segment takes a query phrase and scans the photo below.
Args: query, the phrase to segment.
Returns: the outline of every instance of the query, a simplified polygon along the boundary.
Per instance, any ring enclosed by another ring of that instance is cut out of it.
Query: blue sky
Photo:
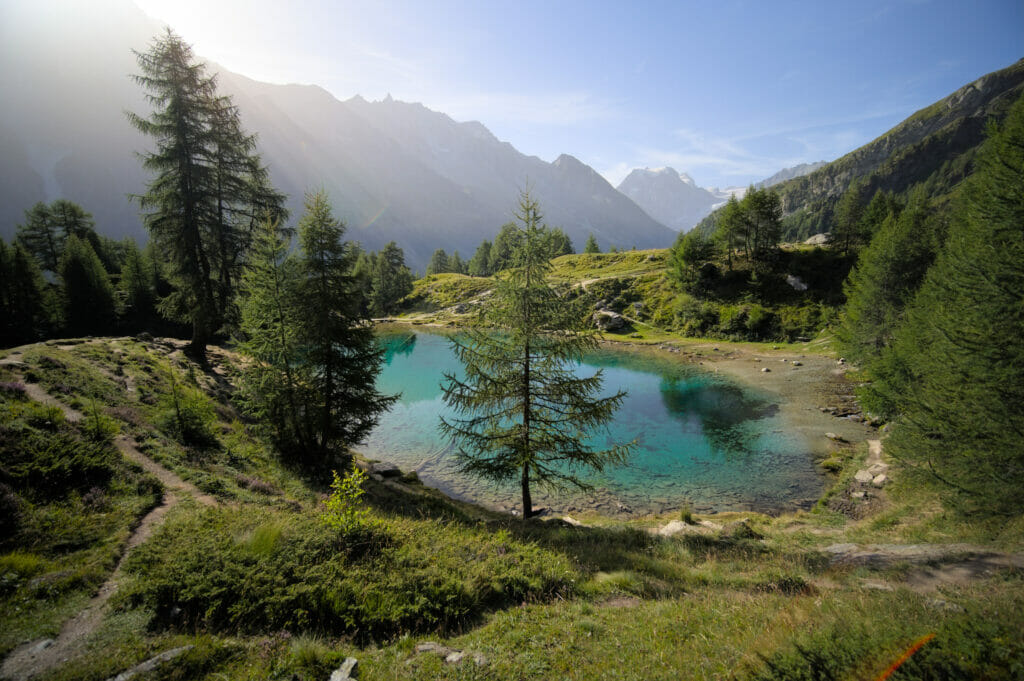
[[[747,185],[795,163],[834,159],[874,138],[904,118],[972,80],[1024,57],[1024,0],[885,0],[793,2],[712,2],[452,1],[446,0],[355,2],[344,0],[136,0],[141,9],[174,27],[203,57],[259,80],[320,84],[342,100],[359,93],[368,99],[393,98],[419,102],[459,120],[478,120],[521,151],[550,161],[566,152],[593,166],[615,185],[633,167],[670,165],[691,175],[701,186]]]

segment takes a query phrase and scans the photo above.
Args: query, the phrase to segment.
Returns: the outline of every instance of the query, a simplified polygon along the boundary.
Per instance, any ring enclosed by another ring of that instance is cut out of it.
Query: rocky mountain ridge
[[[494,136],[480,122],[459,122],[423,106],[390,99],[372,102],[357,96],[342,102],[319,86],[264,84],[210,64],[209,72],[217,72],[220,92],[230,95],[241,112],[245,129],[258,135],[259,150],[276,187],[288,195],[293,220],[301,213],[304,192],[323,187],[348,228],[348,237],[373,250],[394,239],[404,250],[413,268],[423,268],[434,249],[458,250],[467,258],[482,239],[491,239],[510,218],[520,189],[528,186],[543,208],[548,225],[561,227],[579,249],[592,232],[603,247],[667,247],[675,236],[583,163],[565,154],[552,163],[522,153]],[[151,144],[128,124],[124,111],[144,113],[150,109],[130,75],[138,71],[132,49],[142,51],[163,29],[126,0],[112,2],[101,15],[90,7],[43,2],[15,16],[19,25],[6,27],[12,38],[0,46],[0,55],[7,66],[0,78],[0,236],[10,238],[32,203],[70,198],[94,214],[99,230],[107,236],[146,239],[137,208],[126,196],[143,192],[148,177],[135,155]]]

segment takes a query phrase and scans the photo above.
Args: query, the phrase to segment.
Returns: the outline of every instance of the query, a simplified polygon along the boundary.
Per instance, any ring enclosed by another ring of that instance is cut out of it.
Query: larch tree
[[[597,240],[591,232],[588,236],[584,249],[584,253],[591,254],[601,253]]]
[[[492,273],[490,269],[490,256],[492,245],[490,241],[485,239],[481,242],[468,265],[468,271],[469,275],[477,277],[483,277],[488,276]]]
[[[464,472],[500,483],[519,480],[524,519],[532,514],[531,485],[536,484],[558,490],[569,487],[588,488],[578,475],[583,468],[602,470],[605,466],[625,460],[629,445],[596,451],[584,441],[591,430],[608,422],[623,400],[624,391],[600,398],[602,371],[582,378],[573,370],[583,353],[597,346],[593,330],[584,327],[585,314],[549,287],[545,277],[550,269],[547,232],[542,226],[538,203],[524,191],[518,204],[516,248],[510,257],[512,268],[498,278],[493,298],[482,315],[487,329],[471,328],[452,339],[452,347],[465,369],[465,379],[447,373],[442,388],[446,402],[456,415],[441,419],[441,429],[457,447],[458,464]]]
[[[339,448],[346,448],[362,440],[376,424],[380,413],[390,406],[396,398],[379,394],[374,385],[384,355],[375,342],[372,328],[362,313],[363,304],[357,283],[351,273],[355,251],[351,245],[342,241],[345,226],[333,217],[326,195],[322,191],[306,197],[304,214],[298,225],[298,283],[294,321],[301,357],[303,399],[305,409],[300,429],[300,439],[310,452],[325,457]]]
[[[372,264],[369,309],[373,316],[382,316],[392,313],[398,301],[413,291],[413,274],[405,264],[403,250],[393,241],[387,244],[373,258]]]
[[[250,244],[255,223],[265,213],[280,218],[280,195],[269,188],[264,167],[253,153],[254,139],[241,131],[237,111],[228,98],[218,95],[215,76],[207,75],[205,65],[195,61],[190,47],[169,29],[146,53],[136,53],[141,73],[133,77],[145,90],[154,110],[148,117],[128,113],[132,125],[155,140],[155,150],[142,155],[144,168],[154,174],[144,194],[137,197],[146,225],[168,265],[167,272],[175,291],[161,301],[161,313],[192,324],[192,337],[187,353],[202,360],[208,343],[229,316],[237,274]]]
[[[960,206],[954,210],[947,239],[907,314],[908,320],[894,342],[895,353],[905,367],[905,380],[890,383],[889,388],[902,411],[887,441],[887,450],[927,479],[940,480],[952,499],[977,512],[1017,515],[1024,509],[1021,491],[1024,487],[1024,344],[1024,186],[1024,101],[1023,96],[1012,105],[999,130],[993,130],[978,155],[976,172],[965,181]]]
[[[52,293],[44,278],[37,259],[19,242],[9,246],[0,239],[0,347],[9,347],[22,343],[40,340],[53,330],[57,322],[56,304]]]
[[[40,202],[25,211],[25,223],[17,227],[17,239],[37,260],[43,269],[55,273],[66,241],[69,236],[74,236],[89,243],[98,255],[101,249],[100,239],[95,230],[95,223],[92,216],[79,205],[66,199],[59,199],[47,204]]]
[[[74,335],[110,333],[113,329],[116,316],[114,292],[109,278],[99,258],[89,243],[71,235],[66,241],[58,267],[58,273],[62,284],[61,295],[65,330]]]

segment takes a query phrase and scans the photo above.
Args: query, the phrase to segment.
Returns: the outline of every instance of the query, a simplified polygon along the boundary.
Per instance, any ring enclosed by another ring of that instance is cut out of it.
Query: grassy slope
[[[625,330],[607,334],[607,338],[646,343],[679,342],[686,338],[710,338],[721,341],[769,340],[782,343],[802,336],[814,336],[833,318],[842,299],[841,283],[853,260],[825,250],[788,245],[780,252],[779,275],[763,275],[757,292],[749,285],[750,267],[737,260],[734,271],[728,271],[725,263],[716,263],[723,274],[708,294],[700,298],[681,292],[666,276],[668,248],[598,254],[574,254],[554,258],[549,279],[552,285],[565,288],[573,295],[583,295],[591,304],[602,300],[605,306],[632,320]],[[416,324],[464,325],[472,322],[475,310],[493,286],[493,278],[441,273],[415,281],[413,293],[405,299],[400,319]],[[797,292],[786,283],[784,274],[794,274],[810,286],[806,292]],[[461,313],[454,311],[459,302],[467,304]]]
[[[1024,548],[1022,520],[968,520],[947,514],[924,491],[895,484],[885,490],[889,501],[872,515],[856,521],[828,509],[827,501],[812,511],[774,518],[748,514],[712,518],[719,524],[743,516],[764,539],[735,537],[720,531],[664,539],[646,532],[670,518],[623,521],[583,517],[592,526],[578,529],[556,521],[523,523],[449,500],[408,480],[403,491],[371,481],[367,486],[372,530],[363,542],[332,536],[316,519],[322,488],[281,465],[257,436],[235,417],[218,376],[198,373],[168,347],[123,339],[70,346],[35,346],[24,353],[31,379],[86,412],[95,403],[118,428],[149,445],[146,451],[229,506],[205,511],[186,503],[172,511],[164,527],[128,561],[130,580],[82,658],[58,668],[45,678],[104,679],[155,653],[180,645],[195,645],[186,656],[145,678],[322,679],[348,654],[360,658],[361,679],[626,678],[747,678],[767,673],[761,655],[785,672],[777,678],[800,678],[794,669],[834,663],[834,678],[873,678],[915,639],[929,632],[939,635],[920,658],[933,668],[988,669],[992,678],[1024,659],[1017,633],[1024,629],[1021,573],[1005,572],[919,594],[902,585],[908,569],[831,568],[821,549],[833,543],[975,542],[1015,551]],[[1,603],[6,645],[53,630],[86,598],[95,579],[57,597],[31,590],[21,580]],[[190,373],[212,399],[216,445],[198,449],[180,445],[160,428],[170,376],[188,386]],[[3,545],[3,565],[32,563],[21,554],[40,555],[34,575],[45,577],[80,559],[67,549],[17,538]],[[124,515],[112,532],[78,550],[106,553],[96,574],[109,569],[129,526],[150,501],[124,490]],[[423,639],[484,656],[484,663],[445,664],[436,654],[414,652]],[[851,449],[835,479],[840,490],[863,461],[867,451]],[[291,598],[329,605],[325,620],[303,619]],[[84,513],[78,521],[85,530],[102,526],[99,517]],[[821,653],[824,661],[803,658],[794,643]],[[354,626],[330,617],[348,612],[363,619]],[[0,427],[7,434],[18,423],[7,410]],[[29,607],[37,622],[28,622],[13,610]],[[143,479],[130,467],[117,463],[129,479]],[[169,616],[167,604],[179,605],[183,615]],[[54,504],[78,504],[72,493]],[[892,591],[865,587],[883,581]],[[345,589],[361,592],[345,601]]]

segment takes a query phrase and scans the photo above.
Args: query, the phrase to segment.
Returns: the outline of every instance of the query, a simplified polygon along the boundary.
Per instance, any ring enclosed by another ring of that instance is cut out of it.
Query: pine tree
[[[10,247],[0,239],[0,347],[7,347],[40,340],[48,336],[56,324],[56,308],[52,294],[42,275],[38,262],[19,242]]]
[[[841,247],[844,254],[849,252],[852,247],[861,243],[864,239],[862,232],[862,221],[865,211],[865,186],[862,181],[854,180],[850,184],[837,203],[833,216],[833,222],[830,241]]]
[[[910,206],[896,218],[891,212],[867,248],[862,251],[856,265],[843,286],[847,301],[837,335],[845,356],[867,367],[879,358],[884,348],[890,345],[893,335],[902,322],[904,310],[916,293],[934,259],[938,244],[942,242],[941,222],[930,215],[925,205],[927,200],[922,192],[915,192]]]
[[[25,222],[17,227],[17,239],[36,259],[42,268],[55,273],[63,246],[64,237],[53,223],[48,205],[38,202],[25,212]]]
[[[711,257],[713,250],[713,246],[699,230],[694,229],[685,234],[680,233],[669,253],[669,259],[667,273],[670,278],[685,289],[690,287],[697,278],[697,268]]]
[[[114,329],[116,310],[113,289],[106,271],[90,244],[72,235],[66,241],[58,267],[62,288],[62,304],[65,329],[70,335],[89,335],[110,334]]]
[[[492,275],[512,266],[513,255],[519,247],[522,236],[521,230],[514,223],[506,223],[499,231],[490,249],[489,269]]]
[[[744,209],[734,195],[730,196],[719,217],[716,230],[711,238],[725,254],[728,268],[732,270],[732,257],[734,252],[743,242],[743,236],[746,220]]]
[[[301,354],[298,318],[300,273],[296,258],[288,258],[288,234],[275,221],[267,220],[257,234],[252,252],[242,276],[239,289],[240,325],[245,337],[238,345],[239,350],[252,360],[244,369],[241,390],[241,400],[247,412],[266,428],[283,451],[303,446],[305,437],[303,416],[307,406],[300,399],[309,392],[300,390],[300,382],[307,374],[298,361]]]
[[[447,271],[453,273],[462,274],[466,274],[466,267],[464,262],[459,255],[458,251],[454,251],[448,258]]]
[[[392,240],[375,256],[372,271],[370,301],[369,308],[372,315],[379,317],[389,314],[395,309],[396,303],[413,291],[413,274],[405,264],[403,251]]]
[[[584,248],[584,253],[591,254],[599,253],[601,252],[597,241],[593,234],[589,234],[589,235]]]
[[[448,272],[449,262],[449,258],[444,249],[436,249],[433,253],[426,269],[426,276]]]
[[[977,156],[977,171],[964,183],[961,207],[954,212],[946,242],[908,314],[908,324],[899,332],[894,348],[910,379],[892,387],[903,412],[887,442],[887,450],[912,466],[912,470],[939,480],[969,509],[1018,515],[1024,508],[1024,447],[1024,344],[1024,232],[1024,96],[1012,106],[999,131],[994,131]]]
[[[207,343],[226,320],[230,322],[230,306],[237,273],[250,244],[255,222],[268,212],[271,219],[280,216],[280,196],[270,189],[258,157],[252,154],[254,139],[241,132],[237,112],[228,98],[217,95],[215,77],[206,75],[205,65],[195,62],[190,47],[170,30],[145,53],[136,53],[141,73],[133,78],[146,90],[155,110],[148,118],[129,113],[131,124],[156,141],[156,150],[143,155],[143,166],[154,174],[145,194],[137,197],[150,233],[169,264],[167,272],[176,291],[160,303],[163,314],[192,323],[192,339],[187,352],[203,360]]]
[[[581,325],[582,314],[547,285],[545,277],[550,268],[546,239],[537,202],[524,191],[519,200],[517,249],[513,255],[514,269],[500,277],[485,319],[492,331],[471,329],[451,340],[455,352],[465,368],[465,380],[447,373],[443,387],[444,399],[458,415],[441,421],[441,428],[459,448],[457,457],[462,471],[497,482],[520,481],[524,519],[532,514],[531,482],[559,490],[568,486],[587,487],[575,474],[581,468],[599,469],[624,459],[629,449],[625,445],[597,452],[583,443],[589,429],[605,424],[624,399],[623,391],[607,397],[596,397],[602,382],[601,372],[581,379],[572,370],[582,353],[597,346],[595,336]]]
[[[376,424],[379,414],[388,408],[395,398],[380,395],[374,387],[384,353],[376,345],[372,328],[360,312],[362,305],[356,283],[351,274],[354,249],[342,241],[344,226],[334,219],[325,194],[320,192],[306,197],[304,214],[298,227],[300,281],[297,290],[295,324],[301,355],[303,402],[305,408],[300,429],[300,440],[306,452],[324,458],[340,448],[346,448],[362,440]]]
[[[124,248],[124,260],[117,289],[118,301],[118,314],[123,328],[131,332],[136,332],[148,329],[156,322],[156,294],[155,285],[156,277],[153,266],[137,247],[134,240],[127,239]]]
[[[550,229],[547,235],[547,250],[551,259],[559,256],[573,254],[575,251],[571,242],[567,234],[562,230],[558,228]]]
[[[44,270],[56,272],[66,239],[72,235],[88,242],[99,256],[102,247],[101,240],[95,229],[95,223],[91,214],[85,211],[80,205],[65,199],[58,199],[48,205],[40,202],[25,211],[26,219],[24,224],[19,226],[17,238],[36,259]]]
[[[469,262],[468,267],[468,272],[471,276],[480,277],[491,276],[490,264],[491,242],[487,240],[483,240]]]

